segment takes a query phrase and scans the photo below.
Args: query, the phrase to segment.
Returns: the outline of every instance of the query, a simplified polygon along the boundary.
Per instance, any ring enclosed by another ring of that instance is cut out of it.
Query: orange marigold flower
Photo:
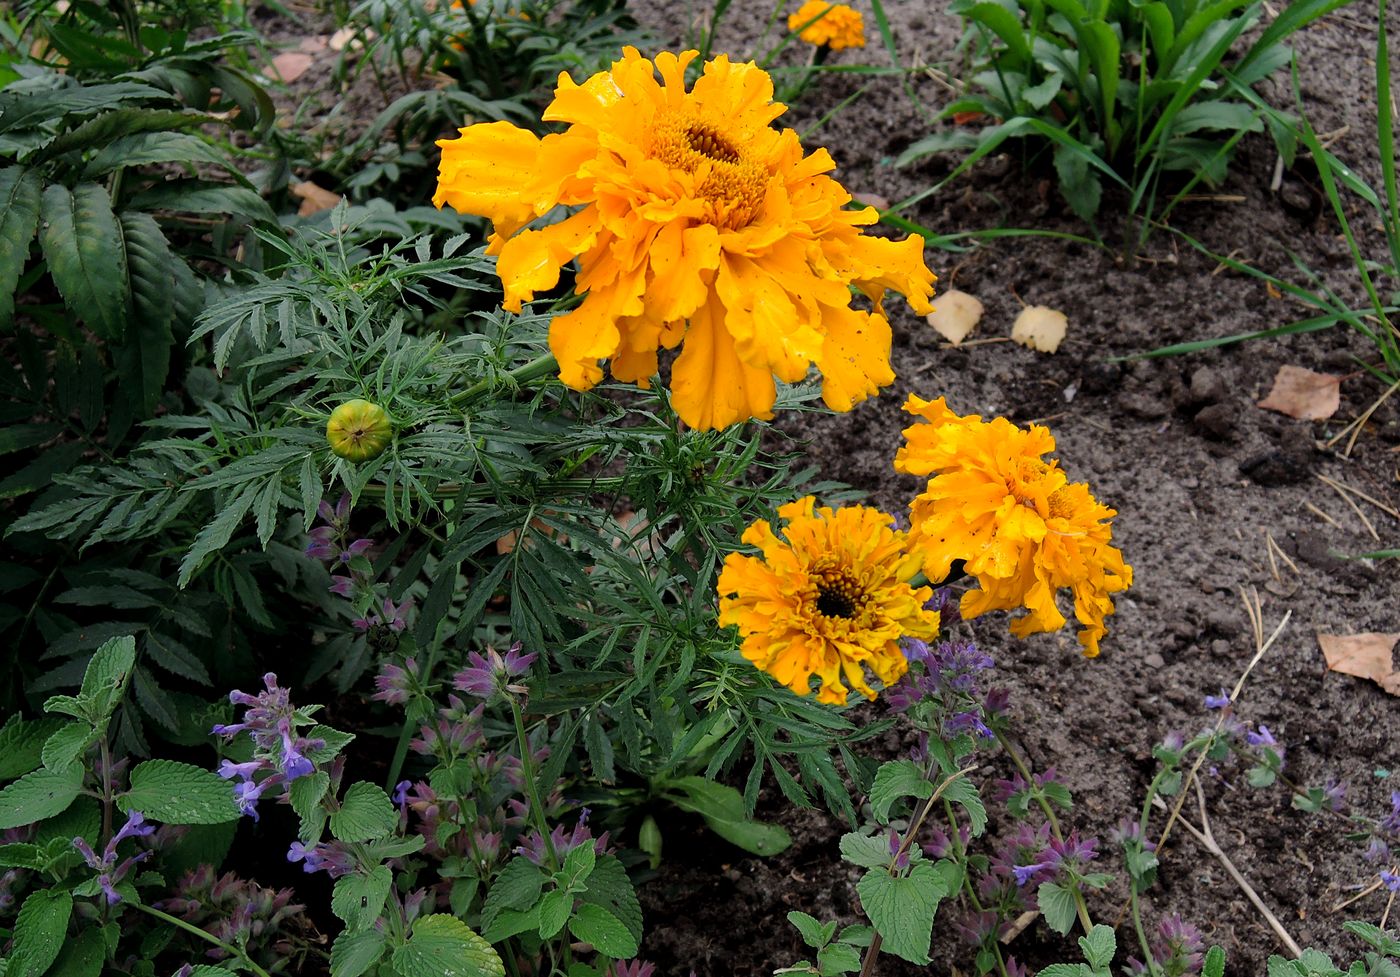
[[[795,132],[770,126],[786,107],[773,102],[772,79],[755,65],[714,58],[689,92],[683,76],[696,51],[658,54],[654,63],[628,47],[622,60],[578,86],[564,73],[543,119],[568,126],[543,138],[506,122],[483,123],[460,129],[460,138],[438,142],[443,152],[435,204],[491,218],[494,226],[490,241],[510,312],[558,283],[561,268],[577,258],[576,286],[583,304],[550,323],[550,342],[564,384],[585,390],[602,379],[600,361],[609,360],[613,376],[645,386],[658,368],[658,349],[683,346],[671,372],[672,401],[681,419],[695,428],[720,428],[752,417],[771,418],[776,378],[791,383],[802,380],[814,362],[823,375],[823,398],[833,410],[847,410],[894,379],[888,360],[892,332],[880,302],[887,287],[902,292],[916,311],[927,315],[934,277],[924,264],[922,239],[889,240],[863,236],[860,228],[877,220],[875,209],[845,210],[851,195],[826,174],[835,166],[825,149],[805,155]],[[576,210],[557,224],[526,227],[561,204]],[[873,312],[852,308],[852,284],[872,300]]]
[[[820,680],[819,701],[844,705],[850,689],[875,699],[863,673],[867,667],[887,688],[907,671],[908,664],[897,643],[903,637],[930,638],[938,633],[939,615],[924,606],[933,593],[929,587],[914,588],[907,582],[919,572],[920,557],[906,550],[906,534],[892,530],[889,515],[863,506],[815,509],[810,495],[778,509],[786,524],[779,539],[767,521],[757,521],[746,530],[742,541],[760,549],[761,557],[728,554],[719,578],[720,625],[739,625],[744,657],[801,696],[809,693],[812,674]]]
[[[788,18],[788,30],[796,32],[802,41],[817,46],[827,45],[831,50],[865,46],[863,17],[860,12],[845,4],[831,4],[821,0],[809,0]]]
[[[904,430],[906,444],[899,449],[894,464],[897,471],[933,478],[911,504],[911,546],[922,551],[924,572],[933,582],[946,578],[953,560],[965,560],[965,571],[976,578],[980,589],[965,593],[960,604],[963,617],[973,618],[987,611],[1025,607],[1030,613],[1012,622],[1011,631],[1019,637],[1061,628],[1067,621],[1056,605],[1057,590],[1069,587],[1081,629],[1078,639],[1086,656],[1097,656],[1105,618],[1114,611],[1111,595],[1130,587],[1133,571],[1110,541],[1114,511],[1094,500],[1086,484],[1069,482],[1055,459],[1043,460],[1056,446],[1048,429],[1035,425],[1025,430],[1000,417],[984,423],[978,415],[962,417],[950,411],[942,397],[930,403],[912,395],[903,409],[926,420]]]

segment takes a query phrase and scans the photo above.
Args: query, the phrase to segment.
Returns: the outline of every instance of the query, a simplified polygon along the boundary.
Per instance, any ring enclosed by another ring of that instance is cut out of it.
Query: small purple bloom
[[[218,775],[224,779],[232,779],[236,777],[245,780],[252,780],[255,773],[269,768],[265,761],[254,760],[243,763],[237,763],[224,758],[218,769]]]
[[[397,783],[393,797],[393,802],[402,809],[406,807],[407,803],[408,793],[412,786],[412,781],[404,780]]]
[[[1205,707],[1212,710],[1223,709],[1231,704],[1231,698],[1229,692],[1222,687],[1219,695],[1207,695],[1204,700]]]
[[[458,690],[482,699],[490,699],[499,691],[523,695],[529,691],[524,685],[512,683],[511,679],[524,675],[537,658],[539,653],[520,654],[522,644],[516,641],[503,657],[493,649],[488,648],[486,658],[474,651],[468,654],[469,667],[461,670],[453,676],[453,687]]]
[[[1024,887],[1038,875],[1054,870],[1054,866],[1050,861],[1022,866],[1014,866],[1012,870],[1015,882],[1018,887]]]
[[[1273,747],[1278,745],[1275,739],[1267,726],[1261,724],[1257,732],[1250,732],[1246,734],[1246,739],[1249,745],[1259,747]]]
[[[1393,893],[1400,893],[1400,876],[1387,870],[1382,870],[1379,874],[1381,882]]]

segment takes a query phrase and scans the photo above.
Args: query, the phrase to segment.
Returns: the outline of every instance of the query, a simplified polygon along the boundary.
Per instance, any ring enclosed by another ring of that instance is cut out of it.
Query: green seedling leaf
[[[922,768],[910,760],[897,760],[884,763],[878,769],[870,791],[870,799],[873,816],[881,823],[888,823],[890,809],[895,800],[909,796],[925,800],[933,795],[934,784],[927,779]]]
[[[826,944],[827,940],[824,936],[823,931],[824,927],[818,920],[806,913],[798,911],[789,911],[786,918],[799,932],[806,944],[814,949],[819,949]]]
[[[161,759],[145,761],[132,770],[129,790],[117,798],[118,807],[124,812],[139,810],[147,819],[172,824],[214,824],[236,820],[241,814],[234,800],[232,784],[211,771],[185,763]]]
[[[573,895],[565,890],[554,890],[545,894],[539,905],[539,936],[543,939],[553,939],[564,927],[572,911],[574,899]]]
[[[49,770],[62,771],[77,762],[95,738],[96,732],[92,726],[86,722],[68,723],[59,729],[45,742],[42,753],[43,766]]]
[[[1053,882],[1045,882],[1040,885],[1037,896],[1042,915],[1050,928],[1062,936],[1067,935],[1074,925],[1077,913],[1074,895],[1070,889]]]
[[[1101,924],[1096,924],[1087,937],[1079,937],[1078,943],[1090,967],[1097,971],[1107,971],[1116,951],[1116,938],[1111,927]]]

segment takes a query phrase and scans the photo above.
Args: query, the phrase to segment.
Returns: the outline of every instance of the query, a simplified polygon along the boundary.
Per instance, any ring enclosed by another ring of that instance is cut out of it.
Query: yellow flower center
[[[829,618],[855,619],[868,600],[864,589],[857,580],[839,567],[816,571],[817,594],[815,609],[819,615]]]
[[[1061,488],[1050,495],[1048,500],[1049,506],[1049,517],[1054,518],[1070,518],[1074,512],[1074,507],[1067,488]]]
[[[1014,495],[1022,505],[1035,509],[1038,492],[1034,490],[1050,471],[1050,467],[1039,459],[1027,458],[1019,461],[1014,482],[1009,488],[1010,493]]]
[[[696,193],[710,206],[706,222],[735,231],[752,223],[761,215],[768,173],[760,163],[749,156],[742,145],[711,123],[690,112],[665,110],[654,119],[647,154],[674,169],[679,169],[696,177]]]

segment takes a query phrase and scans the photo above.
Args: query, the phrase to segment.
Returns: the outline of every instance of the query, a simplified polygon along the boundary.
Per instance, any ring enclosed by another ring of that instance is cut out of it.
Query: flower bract
[[[927,638],[937,634],[938,614],[924,606],[933,592],[928,587],[916,588],[907,582],[919,571],[920,558],[906,551],[906,535],[891,528],[890,516],[869,507],[816,508],[810,495],[781,507],[778,515],[787,522],[778,536],[768,522],[760,520],[747,528],[742,541],[759,548],[760,556],[728,554],[719,579],[720,625],[738,625],[744,657],[798,694],[808,694],[813,674],[820,680],[819,701],[843,705],[851,689],[875,698],[864,674],[867,667],[887,688],[907,672],[908,664],[897,642],[904,637]]]
[[[788,16],[788,30],[796,32],[802,41],[817,46],[828,46],[832,51],[852,47],[865,47],[863,18],[860,12],[845,4],[833,4],[820,0],[809,0]]]
[[[881,302],[886,289],[897,289],[921,315],[930,312],[933,276],[924,263],[920,237],[896,241],[865,236],[860,230],[878,217],[874,208],[846,209],[852,196],[827,174],[836,166],[825,149],[805,154],[795,132],[770,125],[786,108],[774,102],[772,79],[756,65],[715,57],[688,91],[684,72],[698,52],[660,53],[653,62],[629,47],[621,60],[579,85],[563,74],[544,119],[566,127],[542,138],[506,122],[474,124],[438,144],[443,151],[435,203],[492,219],[489,251],[497,255],[507,311],[559,283],[561,268],[578,259],[574,286],[583,301],[551,322],[550,343],[564,384],[589,389],[601,379],[604,359],[617,379],[646,385],[659,368],[658,350],[681,347],[670,373],[671,399],[680,418],[695,428],[720,428],[752,417],[771,418],[777,380],[798,383],[814,363],[823,376],[822,397],[833,410],[847,410],[894,380],[888,361],[892,332]],[[557,222],[530,226],[562,205],[573,212]],[[853,307],[853,287],[869,299],[870,310]]]
[[[1120,551],[1111,544],[1111,524],[1115,511],[1094,500],[1086,484],[1069,482],[1057,461],[1043,458],[1056,447],[1051,433],[1043,427],[1020,428],[1001,417],[985,423],[978,415],[960,416],[950,410],[942,397],[930,403],[912,395],[903,408],[925,421],[904,429],[905,442],[894,462],[897,471],[931,478],[910,506],[912,545],[922,551],[924,572],[934,582],[946,578],[954,561],[965,561],[964,569],[980,586],[964,595],[960,605],[962,615],[970,619],[990,610],[1028,609],[1029,613],[1012,622],[1011,631],[1018,636],[1060,629],[1067,621],[1055,603],[1058,589],[1071,590],[1084,655],[1097,656],[1106,616],[1113,612],[1112,595],[1129,587],[1133,576]]]
[[[387,413],[379,406],[363,399],[354,399],[341,404],[332,413],[327,425],[326,436],[333,452],[340,457],[356,462],[371,460],[379,456],[389,444],[393,435],[393,428]]]

